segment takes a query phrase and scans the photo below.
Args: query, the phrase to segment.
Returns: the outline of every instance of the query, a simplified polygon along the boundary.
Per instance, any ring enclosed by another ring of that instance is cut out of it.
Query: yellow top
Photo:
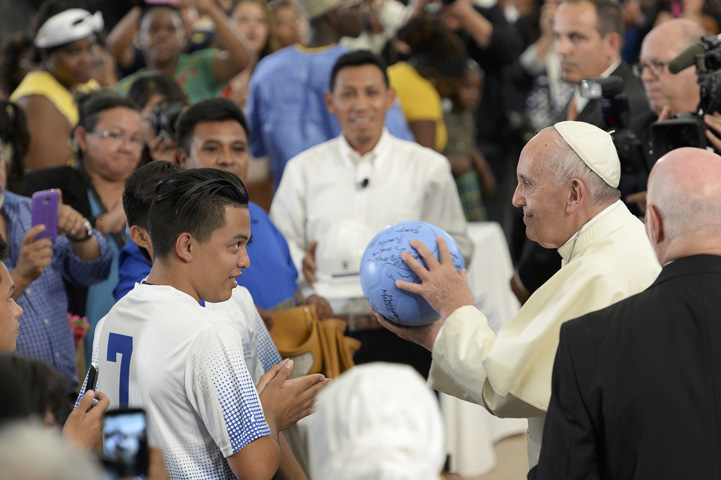
[[[423,77],[409,64],[405,62],[399,62],[388,68],[388,73],[390,84],[395,90],[405,117],[408,122],[421,121],[436,121],[436,151],[443,152],[446,146],[448,138],[447,131],[444,121],[440,95],[431,82]]]
[[[36,71],[28,74],[21,83],[11,95],[10,100],[14,102],[21,98],[32,95],[40,95],[49,99],[62,115],[66,117],[72,126],[76,126],[79,116],[78,110],[73,96],[52,74],[42,71]],[[99,89],[100,85],[95,80],[91,79],[90,81],[78,87],[78,91],[87,92]]]

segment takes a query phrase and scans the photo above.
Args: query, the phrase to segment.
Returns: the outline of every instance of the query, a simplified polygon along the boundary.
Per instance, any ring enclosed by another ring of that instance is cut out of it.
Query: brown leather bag
[[[358,340],[344,336],[347,324],[343,320],[335,319],[318,320],[314,305],[305,305],[283,310],[272,313],[274,324],[270,334],[282,357],[294,359],[294,367],[291,377],[296,377],[314,373],[322,373],[329,378],[334,378],[354,366],[352,355],[359,349],[361,344]]]

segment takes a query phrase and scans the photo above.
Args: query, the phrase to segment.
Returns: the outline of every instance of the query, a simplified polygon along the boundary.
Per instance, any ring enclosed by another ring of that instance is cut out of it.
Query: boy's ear
[[[131,226],[129,231],[130,237],[137,246],[148,249],[151,244],[150,237],[148,233],[145,229],[140,227],[136,225]]]

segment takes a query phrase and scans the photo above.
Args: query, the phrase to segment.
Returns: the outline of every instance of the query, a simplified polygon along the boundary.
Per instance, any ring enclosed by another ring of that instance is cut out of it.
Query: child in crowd
[[[483,71],[475,61],[468,59],[464,75],[458,83],[457,87],[451,99],[453,105],[451,111],[444,113],[444,119],[448,132],[448,143],[444,152],[450,162],[453,175],[455,179],[465,215],[468,221],[483,221],[487,219],[483,203],[483,195],[489,197],[494,195],[496,188],[496,180],[490,167],[485,158],[475,145],[476,130],[473,112],[480,100],[483,83]]]

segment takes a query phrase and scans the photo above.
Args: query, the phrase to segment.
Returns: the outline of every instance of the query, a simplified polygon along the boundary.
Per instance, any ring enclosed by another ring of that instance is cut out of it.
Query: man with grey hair
[[[651,128],[656,121],[662,121],[680,113],[697,111],[700,100],[700,95],[695,66],[690,66],[674,75],[668,71],[668,64],[689,47],[698,43],[705,34],[705,30],[699,24],[688,19],[672,19],[657,26],[650,31],[643,40],[640,53],[639,72],[651,109],[635,116],[631,119],[630,128],[636,135],[643,145],[647,169],[651,168],[662,152],[655,152],[653,146]],[[631,203],[638,203],[641,213],[645,213],[647,170],[634,177],[636,184],[630,182],[627,201]],[[710,141],[718,140],[711,132],[707,131]],[[708,122],[714,122],[714,117],[710,117]],[[710,123],[711,128],[716,125]]]
[[[440,315],[441,319],[425,327],[402,327],[379,316],[385,327],[402,337],[420,344],[432,352],[433,359],[429,381],[433,388],[480,404],[500,417],[526,417],[529,421],[528,442],[530,467],[537,463],[546,411],[551,393],[551,373],[560,325],[570,319],[604,307],[638,292],[649,286],[660,270],[641,223],[619,199],[620,163],[610,135],[595,126],[581,122],[561,122],[536,134],[521,152],[517,170],[518,184],[513,197],[513,206],[522,207],[527,237],[547,248],[557,248],[564,266],[532,295],[516,315],[498,332],[492,332],[483,313],[476,309],[464,270],[456,271],[444,240],[438,239],[440,262],[423,243],[413,240],[411,244],[421,256],[427,268],[406,253],[402,257],[422,280],[421,284],[396,281],[398,288],[422,295]]]
[[[721,470],[721,370],[721,352],[717,347],[721,340],[721,323],[717,320],[721,306],[721,175],[721,157],[703,149],[679,148],[662,157],[653,168],[649,180],[646,231],[663,270],[647,290],[606,308],[568,322],[562,326],[553,372],[552,394],[547,415],[540,461],[536,471],[537,479],[633,478],[638,479],[682,478],[718,478]]]

